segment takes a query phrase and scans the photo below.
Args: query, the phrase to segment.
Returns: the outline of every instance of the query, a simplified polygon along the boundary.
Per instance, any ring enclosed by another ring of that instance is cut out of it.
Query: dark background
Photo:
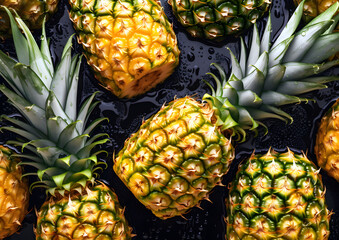
[[[216,187],[210,195],[211,202],[203,201],[201,205],[202,209],[194,208],[183,218],[177,217],[166,220],[161,220],[157,218],[138,201],[134,197],[118,178],[112,170],[112,156],[114,151],[118,152],[131,133],[137,131],[142,121],[158,111],[163,103],[171,101],[176,97],[182,97],[186,95],[193,95],[200,98],[209,90],[201,79],[211,80],[205,73],[214,69],[209,66],[214,62],[221,64],[229,73],[230,63],[229,54],[225,47],[229,47],[238,56],[239,43],[238,39],[232,37],[221,43],[216,44],[199,41],[188,36],[175,19],[167,2],[162,0],[163,7],[177,35],[179,47],[181,51],[180,63],[174,74],[154,89],[139,97],[131,99],[118,99],[109,92],[99,86],[86,62],[83,60],[80,78],[83,83],[81,85],[82,93],[80,101],[95,91],[100,90],[97,98],[101,103],[93,113],[94,117],[101,116],[108,117],[110,121],[103,124],[97,131],[110,133],[111,141],[102,147],[109,153],[108,157],[101,160],[108,162],[108,167],[99,178],[115,190],[122,206],[126,207],[125,215],[136,236],[134,240],[146,239],[151,240],[220,240],[225,239],[225,207],[224,202],[228,191],[226,187]],[[339,91],[339,83],[330,83],[327,89],[310,93],[304,96],[318,101],[282,107],[294,118],[293,124],[287,124],[278,120],[266,120],[269,132],[266,136],[261,129],[255,139],[252,135],[248,141],[236,147],[236,157],[229,172],[223,179],[223,184],[227,186],[234,176],[239,163],[250,155],[255,150],[258,154],[266,151],[271,147],[279,151],[285,151],[287,147],[298,153],[305,152],[311,160],[315,162],[315,157],[313,152],[315,136],[321,117],[335,100]],[[59,61],[63,47],[69,37],[74,31],[68,16],[68,4],[66,0],[61,0],[59,4],[59,10],[46,25],[53,58],[55,62]],[[329,209],[335,213],[331,219],[331,240],[339,239],[339,183],[327,176],[326,172],[322,171],[324,184],[327,189],[326,198]],[[35,208],[39,208],[45,199],[44,192],[40,190],[34,190],[30,202],[31,211],[24,220],[22,228],[19,233],[13,235],[7,240],[23,239],[28,240],[35,239],[33,228],[36,221]],[[273,39],[280,32],[294,9],[291,1],[273,0],[271,8],[273,27]],[[15,110],[6,102],[6,98],[0,93],[0,114],[16,114]],[[0,44],[0,49],[15,57],[12,39]],[[4,144],[9,139],[14,139],[15,135],[5,132],[0,134],[0,144]],[[339,67],[326,72],[326,74],[339,75]],[[267,14],[257,23],[260,30],[267,18]],[[74,40],[74,52],[80,53],[82,49]],[[250,31],[246,31],[243,36],[247,41]],[[36,30],[35,35],[38,39],[40,32]]]

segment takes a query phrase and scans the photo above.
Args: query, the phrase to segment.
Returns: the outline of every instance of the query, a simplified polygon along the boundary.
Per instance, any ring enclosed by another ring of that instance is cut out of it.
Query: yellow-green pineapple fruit
[[[6,238],[16,232],[20,227],[22,222],[28,211],[27,211],[29,200],[29,193],[28,182],[26,178],[22,178],[23,176],[23,168],[17,164],[21,161],[17,157],[13,157],[13,152],[6,147],[0,145],[0,239]]]
[[[161,6],[155,0],[140,0],[134,1],[124,0],[120,1],[114,0],[69,0],[71,6],[70,17],[73,22],[78,37],[78,41],[82,44],[87,61],[94,71],[96,77],[104,87],[119,97],[125,97],[130,98],[146,92],[171,75],[179,62],[179,51],[175,34],[170,23],[165,15]]]
[[[203,95],[202,101],[186,97],[177,99],[164,106],[156,113],[142,124],[139,130],[129,138],[115,158],[113,169],[125,185],[129,188],[136,198],[160,218],[164,219],[184,214],[194,206],[198,206],[202,200],[207,198],[214,186],[220,184],[222,175],[226,174],[234,156],[234,142],[246,139],[246,131],[255,130],[258,126],[263,125],[262,120],[268,118],[276,118],[281,120],[293,119],[290,115],[280,109],[280,106],[310,100],[295,95],[327,87],[323,83],[339,78],[331,76],[318,77],[313,75],[339,64],[337,61],[322,63],[334,51],[339,51],[339,35],[327,32],[332,23],[333,12],[337,11],[339,4],[336,4],[326,12],[326,16],[315,20],[316,24],[296,31],[302,14],[302,5],[297,9],[284,29],[274,43],[270,43],[271,22],[269,17],[262,39],[260,39],[258,30],[255,25],[248,55],[245,43],[241,40],[240,62],[231,51],[232,70],[228,78],[220,65],[213,64],[220,77],[210,73],[216,82],[216,87],[212,89],[212,93]],[[326,33],[326,38],[321,37]],[[320,70],[315,73],[314,69]],[[306,45],[306,41],[311,43]]]
[[[234,150],[229,139],[221,133],[220,128],[216,127],[212,109],[207,105],[188,97],[175,100],[162,108],[158,113],[143,123],[139,130],[126,141],[123,149],[114,160],[114,170],[136,197],[159,217],[164,219],[183,214],[189,209],[199,204],[202,199],[206,199],[211,189],[221,182],[221,178],[228,170],[229,165],[234,157]]]
[[[50,197],[41,207],[37,215],[38,219],[35,231],[37,240],[50,239],[78,239],[115,240],[126,240],[131,239],[131,229],[128,225],[124,215],[124,210],[120,205],[117,197],[115,193],[103,184],[99,184],[93,187],[82,189],[82,193],[76,192],[62,196]]]
[[[290,150],[284,153],[278,153],[271,150],[263,155],[253,155],[240,166],[235,178],[229,186],[229,195],[226,201],[226,208],[227,212],[226,223],[226,238],[230,240],[253,239],[303,239],[324,240],[329,238],[329,227],[330,213],[326,206],[325,199],[325,191],[319,171],[313,163],[304,155],[295,154]]]
[[[329,175],[333,177],[339,182],[339,120],[339,98],[322,118],[316,137],[315,152],[317,158],[317,162],[319,166],[325,170]]]
[[[59,0],[0,0],[0,5],[15,10],[18,14],[25,22],[30,29],[37,29],[42,27],[42,24],[45,17],[48,19],[50,16],[56,12]],[[10,22],[7,14],[4,9],[0,8],[0,38],[3,39],[10,36]]]

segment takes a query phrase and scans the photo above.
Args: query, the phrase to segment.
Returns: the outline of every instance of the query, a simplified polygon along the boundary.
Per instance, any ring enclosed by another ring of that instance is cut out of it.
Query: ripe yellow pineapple
[[[323,168],[329,175],[333,177],[339,182],[339,98],[322,118],[317,134],[316,138],[315,153],[317,157],[317,161],[319,166]]]
[[[18,165],[19,161],[17,157],[12,156],[12,151],[4,146],[0,146],[0,240],[11,235],[17,231],[21,225],[21,223],[26,215],[29,201],[29,193],[28,182],[26,178],[22,178],[23,171],[22,167]]]
[[[44,18],[48,18],[56,12],[59,0],[0,0],[0,5],[12,9],[14,9],[25,22],[30,29],[34,29],[41,28]],[[10,22],[8,16],[6,12],[3,8],[0,8],[0,38],[3,39],[10,36]]]
[[[75,29],[78,35],[78,41],[82,44],[88,64],[93,68],[96,77],[101,83],[106,88],[117,96],[130,98],[144,93],[163,81],[172,73],[179,62],[179,51],[175,34],[172,27],[159,4],[153,0],[122,1],[114,0],[69,0],[71,6],[70,17],[74,24]]]

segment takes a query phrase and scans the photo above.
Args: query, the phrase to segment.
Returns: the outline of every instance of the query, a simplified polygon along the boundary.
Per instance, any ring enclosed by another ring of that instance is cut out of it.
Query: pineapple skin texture
[[[23,171],[22,167],[18,165],[19,159],[11,157],[12,151],[4,146],[0,146],[0,239],[5,238],[15,233],[19,229],[24,218],[26,216],[29,202],[29,191],[28,182],[26,178],[21,179]]]
[[[70,17],[73,22],[76,31],[78,35],[78,41],[83,47],[85,56],[89,65],[91,66],[98,81],[108,90],[120,98],[130,98],[144,93],[151,89],[171,75],[179,62],[179,51],[176,37],[171,25],[164,13],[161,6],[154,0],[121,1],[113,0],[68,0],[71,6]]]
[[[124,147],[114,159],[113,169],[138,200],[151,210],[153,214],[162,219],[166,219],[186,213],[194,206],[199,206],[200,201],[208,198],[209,193],[217,184],[221,185],[221,177],[228,172],[230,164],[234,157],[234,149],[230,140],[225,137],[213,123],[213,111],[208,106],[188,97],[175,100],[162,108],[159,112],[142,124],[139,130],[126,141]]]
[[[329,235],[329,222],[331,214],[326,207],[325,198],[325,192],[320,174],[315,165],[304,156],[295,154],[291,151],[279,154],[271,150],[266,155],[254,155],[241,166],[238,171],[235,178],[229,186],[229,195],[226,201],[227,216],[226,221],[227,228],[226,233],[226,239],[232,240],[237,239],[315,239],[319,240],[328,239]]]
[[[131,233],[132,229],[128,226],[127,222],[124,216],[124,212],[119,203],[116,194],[103,184],[99,184],[94,187],[82,189],[83,195],[75,191],[68,193],[63,196],[51,197],[44,203],[37,214],[37,227],[35,230],[36,240],[57,239],[80,239],[113,240],[127,240],[131,239]]]
[[[264,0],[255,0],[251,1],[243,0],[221,0],[215,1],[209,0],[205,1],[187,0],[168,0],[168,2],[172,7],[173,12],[177,19],[188,32],[192,36],[194,37],[218,41],[226,39],[230,35],[237,35],[255,23],[257,19],[261,18],[268,8],[270,4],[270,1]]]
[[[6,6],[7,8],[14,9],[18,14],[25,22],[30,29],[38,29],[42,27],[44,17],[47,17],[47,19],[57,11],[57,7],[60,0],[0,0],[0,5]],[[11,34],[9,17],[4,9],[0,9],[0,37],[2,40],[10,36]]]
[[[338,181],[339,181],[339,157],[338,159],[339,149],[339,98],[322,118],[316,137],[315,152],[317,158],[317,162],[320,167],[324,169],[327,173]]]

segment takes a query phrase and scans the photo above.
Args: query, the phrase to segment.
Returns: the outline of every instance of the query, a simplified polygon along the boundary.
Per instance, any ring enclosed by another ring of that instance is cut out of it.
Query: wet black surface
[[[173,23],[181,52],[180,59],[180,64],[175,73],[164,82],[148,93],[139,97],[131,99],[118,99],[109,92],[99,86],[87,64],[83,61],[81,74],[82,86],[82,99],[88,96],[93,92],[99,90],[97,98],[101,103],[92,116],[104,116],[110,119],[109,123],[105,122],[97,131],[109,133],[112,141],[102,147],[108,151],[108,157],[102,159],[108,162],[108,167],[101,175],[101,179],[116,191],[122,205],[126,207],[126,217],[136,235],[135,240],[145,239],[150,240],[186,240],[190,239],[201,240],[220,240],[225,239],[225,226],[224,222],[225,212],[224,200],[227,194],[227,187],[216,187],[210,195],[211,202],[204,201],[201,206],[203,210],[196,208],[185,215],[185,219],[178,217],[163,221],[157,218],[139,202],[135,198],[117,177],[112,170],[112,153],[121,149],[126,138],[138,129],[143,119],[148,117],[157,112],[163,103],[171,101],[176,97],[182,97],[186,95],[194,95],[200,98],[210,89],[200,80],[209,78],[204,74],[211,70],[210,63],[215,62],[221,64],[229,73],[229,54],[225,47],[230,47],[237,55],[239,47],[237,38],[231,38],[225,42],[216,44],[198,41],[189,37],[176,21],[170,11],[170,6],[162,0],[166,14]],[[317,102],[283,107],[283,109],[293,116],[294,122],[290,124],[275,120],[266,120],[270,132],[266,135],[261,130],[256,138],[252,137],[246,142],[237,146],[237,157],[232,165],[229,173],[224,177],[223,182],[226,186],[233,178],[238,164],[252,153],[255,148],[257,152],[267,151],[269,147],[279,150],[284,150],[288,147],[297,152],[306,152],[311,160],[316,161],[313,152],[315,135],[320,118],[337,97],[339,92],[339,83],[330,83],[328,89],[309,93],[306,97],[315,98]],[[47,34],[51,41],[51,47],[54,60],[58,61],[65,43],[70,35],[74,33],[67,11],[67,0],[61,0],[58,13],[47,23]],[[339,183],[329,177],[322,171],[324,183],[327,189],[326,196],[328,207],[334,211],[331,222],[331,240],[339,239]],[[33,226],[36,222],[34,207],[38,208],[45,198],[42,191],[34,190],[30,203],[32,211],[27,216],[23,224],[22,230],[8,239],[34,239]],[[283,28],[293,8],[290,2],[281,0],[274,0],[272,6],[273,36]],[[0,114],[15,114],[15,110],[6,101],[5,97],[0,94]],[[1,49],[14,56],[13,45],[10,40],[0,45]],[[4,144],[8,139],[16,137],[6,132],[0,134],[0,144]],[[339,75],[339,68],[330,70],[327,74]],[[74,52],[82,52],[81,47],[75,43]],[[268,14],[258,23],[260,30]],[[247,39],[248,31],[243,35]],[[35,32],[36,37],[41,33]]]

